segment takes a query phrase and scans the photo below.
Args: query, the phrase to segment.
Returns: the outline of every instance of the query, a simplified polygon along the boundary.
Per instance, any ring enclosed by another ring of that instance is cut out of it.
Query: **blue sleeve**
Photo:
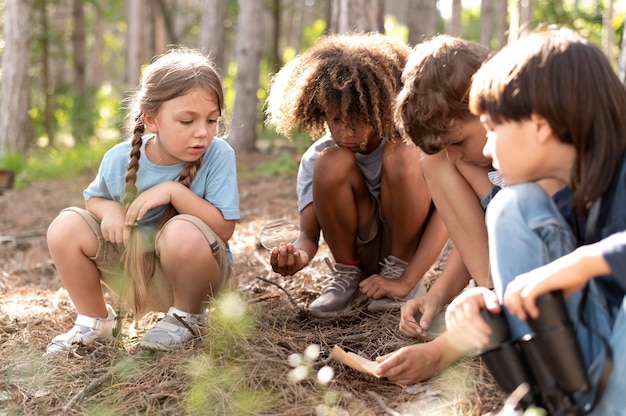
[[[121,203],[125,192],[125,183],[126,167],[130,146],[128,142],[122,142],[107,151],[104,156],[99,167],[98,173],[94,179],[83,192],[84,199],[88,200],[94,197],[99,197],[117,201]]]
[[[605,238],[598,243],[601,247],[604,256],[611,269],[611,273],[621,287],[626,291],[626,231],[620,231]]]
[[[237,179],[237,172],[235,155],[233,149],[222,139],[215,138],[212,144],[205,155],[205,159],[199,173],[199,177],[201,181],[194,180],[191,188],[196,194],[200,195],[206,200],[218,208],[226,220],[235,220],[240,218],[239,198]]]

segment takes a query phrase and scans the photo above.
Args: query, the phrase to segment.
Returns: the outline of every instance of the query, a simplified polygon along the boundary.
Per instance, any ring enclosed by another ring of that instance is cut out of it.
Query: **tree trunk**
[[[225,58],[226,43],[225,38],[226,32],[224,22],[226,20],[227,4],[227,0],[202,0],[202,6],[200,36],[200,48],[211,57],[215,65],[224,77],[227,73],[227,64]]]
[[[461,0],[452,0],[452,9],[450,22],[448,30],[448,34],[452,36],[461,37],[461,25],[462,7]]]
[[[618,75],[622,82],[622,83],[626,85],[626,36],[623,32],[620,44],[620,53],[618,61]]]
[[[56,146],[56,135],[54,115],[55,111],[54,88],[51,82],[50,57],[50,36],[41,36],[41,53],[40,60],[42,67],[41,73],[42,73],[41,87],[44,95],[43,127],[48,140],[48,145],[52,147]],[[42,32],[47,34],[50,29],[47,8],[47,1],[43,0],[38,2],[41,24]]]
[[[29,115],[29,79],[28,75],[30,36],[30,18],[32,6],[32,0],[10,0],[5,2],[4,19],[4,37],[5,43],[2,55],[2,75],[0,109],[0,156],[10,152],[25,154],[33,138]]]
[[[438,13],[437,8],[437,0],[411,0],[409,6],[408,17],[408,31],[409,29],[408,41],[410,45],[415,45],[421,42],[424,36],[432,35],[436,34],[437,30]]]
[[[613,28],[611,24],[613,17],[613,12],[614,0],[607,0],[606,5],[603,16],[602,27],[602,47],[606,55],[610,62],[614,62],[615,57],[614,54],[614,48],[615,36]]]
[[[88,139],[93,133],[93,128],[91,123],[93,110],[92,88],[87,88],[86,73],[86,66],[87,68],[85,46],[86,38],[85,23],[84,0],[73,0],[73,7],[72,14],[73,20],[72,40],[73,48],[73,65],[74,79],[72,87],[74,98],[74,104],[72,110],[72,134],[76,142],[82,142]]]
[[[533,16],[534,0],[527,0],[520,3],[520,12],[519,14],[520,18],[518,38],[524,36],[528,34],[532,31],[533,27]]]
[[[273,23],[270,28],[274,30],[271,37],[271,43],[270,47],[271,51],[270,56],[271,61],[269,68],[272,73],[276,73],[282,66],[282,60],[280,52],[280,41],[282,24],[281,19],[281,0],[272,0],[271,3],[272,17]]]
[[[479,42],[484,45],[490,48],[491,46],[491,40],[493,33],[493,15],[494,9],[493,0],[481,0],[480,29],[480,35]]]
[[[254,150],[257,136],[257,128],[258,104],[257,91],[259,87],[260,62],[262,55],[263,25],[258,22],[262,17],[264,12],[263,7],[264,2],[259,1],[239,0],[238,5],[239,9],[237,26],[236,45],[237,75],[235,85],[235,100],[231,125],[231,131],[230,142],[235,150],[250,152]]]
[[[495,50],[498,50],[505,46],[507,41],[507,27],[508,13],[507,0],[495,0],[494,4],[495,24]]]
[[[102,85],[104,81],[104,67],[102,59],[104,48],[104,44],[105,22],[102,16],[102,12],[99,7],[94,7],[94,19],[93,42],[90,61],[91,84],[98,87]]]
[[[127,52],[126,81],[132,88],[138,84],[141,71],[141,65],[143,64],[144,24],[144,0],[133,0],[128,3],[128,13]]]
[[[383,0],[337,0],[331,3],[331,22],[330,27],[332,32],[342,34],[346,34],[354,31],[367,32],[377,32],[384,33],[384,4]]]
[[[164,11],[157,2],[153,0],[151,10],[152,18],[151,33],[153,55],[164,54],[167,50],[168,41],[167,38],[167,33],[164,15]]]

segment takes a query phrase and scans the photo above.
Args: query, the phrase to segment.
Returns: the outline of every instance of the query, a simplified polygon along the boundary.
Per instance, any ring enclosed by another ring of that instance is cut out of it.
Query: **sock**
[[[351,266],[358,266],[360,264],[360,260],[358,259],[354,261],[350,261],[338,262],[340,264]]]

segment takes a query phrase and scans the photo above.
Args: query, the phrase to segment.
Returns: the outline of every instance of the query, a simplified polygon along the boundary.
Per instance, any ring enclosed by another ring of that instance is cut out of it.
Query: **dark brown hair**
[[[472,77],[489,53],[488,48],[477,43],[445,35],[439,35],[416,45],[411,52],[402,76],[403,87],[396,100],[395,119],[399,131],[404,139],[412,141],[426,153],[435,154],[451,143],[448,134],[452,122],[466,119],[472,116],[468,108],[469,100],[468,95]]]
[[[626,89],[619,79],[602,51],[583,37],[568,29],[552,29],[534,33],[505,48],[486,63],[477,73],[471,89],[470,100],[470,110],[477,115],[487,114],[495,124],[504,121],[521,121],[529,119],[533,113],[546,119],[558,140],[573,145],[576,151],[576,158],[571,175],[571,184],[575,209],[585,214],[589,205],[608,189],[626,147]]]
[[[358,122],[372,126],[376,137],[390,138],[397,135],[392,110],[394,100],[401,87],[401,74],[410,49],[407,45],[392,37],[376,33],[356,33],[347,35],[328,35],[283,67],[273,78],[266,111],[268,124],[273,125],[280,134],[290,137],[294,129],[305,131],[314,137],[320,136],[326,131],[325,114],[329,109],[338,112],[342,121],[347,124]]]

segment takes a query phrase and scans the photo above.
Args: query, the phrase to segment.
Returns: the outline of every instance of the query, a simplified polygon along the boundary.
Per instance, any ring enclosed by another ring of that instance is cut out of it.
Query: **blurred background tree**
[[[327,32],[345,33],[355,30],[384,32],[398,37],[412,45],[433,34],[446,33],[481,42],[496,51],[507,42],[537,27],[553,24],[574,28],[603,48],[623,80],[626,61],[622,49],[626,0],[404,0],[165,0],[0,0],[2,69],[0,105],[0,168],[37,152],[60,152],[81,145],[89,149],[108,148],[113,140],[123,140],[119,129],[124,113],[123,102],[125,95],[137,85],[141,70],[153,57],[176,45],[198,48],[210,55],[224,76],[232,146],[239,151],[256,151],[261,138],[274,136],[263,124],[263,107],[271,77],[283,65]],[[294,143],[309,138],[295,137]]]

